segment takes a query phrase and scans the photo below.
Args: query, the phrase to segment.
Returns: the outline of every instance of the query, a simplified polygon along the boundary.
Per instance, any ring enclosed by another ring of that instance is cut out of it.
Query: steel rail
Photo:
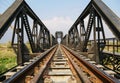
[[[47,60],[43,67],[40,67],[40,69],[34,77],[30,82],[33,83],[38,83],[39,79],[39,77],[40,79],[42,75],[45,70],[49,64],[49,63],[53,56],[56,50],[55,48],[54,50],[49,53],[51,54],[48,54]]]
[[[83,66],[84,69],[86,69],[84,70],[85,72],[92,76],[93,79],[91,79],[97,82],[98,79],[100,81],[105,83],[119,83],[119,81],[113,77],[109,75],[108,75],[101,70],[98,69],[95,65],[93,65],[88,62],[82,59],[79,54],[77,54],[72,50],[65,46],[63,46],[69,52],[69,55],[72,55],[74,58],[77,59],[77,62],[80,62],[78,63],[81,67]],[[71,57],[71,56],[70,57]],[[86,71],[85,70],[86,70]]]
[[[45,57],[50,56],[48,55],[52,53],[50,52],[54,53],[57,47],[58,46],[54,46],[42,54],[40,56],[37,60],[28,65],[16,73],[10,78],[2,82],[5,83],[24,83],[25,81],[26,76],[31,75],[35,74],[34,73],[34,68],[39,66],[38,65],[41,61],[42,63],[42,61]],[[44,70],[45,67],[44,65],[44,68],[40,68],[43,70]],[[46,65],[48,64],[46,63],[45,63]],[[49,62],[49,61],[48,60],[48,62]],[[41,73],[42,73],[42,72],[41,71]]]
[[[83,72],[74,61],[72,57],[69,55],[71,55],[70,52],[69,52],[64,48],[62,46],[62,49],[64,52],[66,56],[67,56],[70,61],[72,65],[76,71],[79,77],[82,82],[83,83],[91,83],[89,79],[88,79],[86,75],[85,76]]]
[[[99,83],[103,82],[104,83],[119,83],[119,81],[111,76],[108,75],[101,70],[100,70],[94,65],[93,65],[86,61],[81,58],[80,55],[76,54],[75,52],[68,48],[62,45],[61,46],[61,50],[63,54],[67,57],[69,62],[68,61],[69,65],[71,65],[70,69],[75,72],[77,73],[73,75],[75,75],[79,77],[81,82],[84,83],[97,83],[95,82]],[[53,47],[42,54],[39,58],[40,59],[38,59],[32,63],[28,65],[19,71],[10,78],[4,81],[3,83],[17,83],[15,82],[20,83],[37,83],[41,80],[42,76],[44,76],[45,71],[47,71],[47,69],[53,58],[56,52],[58,46],[55,46]]]

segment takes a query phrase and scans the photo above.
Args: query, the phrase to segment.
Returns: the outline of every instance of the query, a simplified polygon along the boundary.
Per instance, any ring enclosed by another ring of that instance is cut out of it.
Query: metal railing
[[[120,40],[118,40],[115,38],[107,38],[106,41],[105,48],[103,49],[102,56],[102,61],[101,61],[103,65],[107,68],[111,69],[111,70],[115,71],[115,72],[120,74]],[[90,40],[88,44],[88,47],[92,45],[93,40]],[[103,41],[102,39],[101,42]]]

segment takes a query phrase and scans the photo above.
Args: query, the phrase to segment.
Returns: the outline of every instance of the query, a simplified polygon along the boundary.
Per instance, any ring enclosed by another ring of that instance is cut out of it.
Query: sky
[[[25,0],[27,3],[36,14],[41,20],[50,31],[52,35],[53,34],[57,31],[63,31],[65,35],[66,34],[75,21],[79,16],[85,8],[90,1],[91,0]],[[114,13],[118,15],[119,18],[120,16],[120,0],[102,0],[107,6],[111,8],[111,11],[112,9]],[[0,14],[1,14],[16,0],[0,0]],[[112,36],[108,34],[110,33],[111,34],[109,30],[107,29],[104,30],[109,32],[106,32],[106,35],[111,37]],[[12,31],[7,32],[10,33],[12,33]]]

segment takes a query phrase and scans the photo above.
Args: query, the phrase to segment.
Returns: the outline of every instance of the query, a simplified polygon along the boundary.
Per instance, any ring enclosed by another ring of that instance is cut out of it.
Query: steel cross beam
[[[57,42],[58,37],[59,38],[60,38],[62,42],[63,36],[63,32],[61,31],[56,31],[55,36]]]
[[[12,46],[14,50],[17,55],[17,63],[19,64],[23,64],[21,63],[29,60],[29,59],[28,55],[29,51],[25,44],[24,43],[24,28],[28,28],[29,27],[25,27],[23,16],[22,11],[16,18],[13,32],[12,42]],[[17,37],[17,41],[16,39]],[[27,32],[27,29],[26,30]]]
[[[113,13],[111,9],[106,6],[102,1],[103,0],[91,0],[90,2],[85,9],[78,18],[75,22],[70,29],[68,33],[68,46],[71,46],[71,48],[77,49],[78,46],[81,52],[87,52],[91,51],[88,49],[93,49],[92,47],[90,48],[88,48],[88,42],[90,38],[90,36],[93,30],[94,37],[93,35],[94,43],[93,41],[94,45],[93,43],[94,47],[93,45],[94,48],[93,52],[97,57],[98,55],[101,61],[102,57],[102,52],[104,48],[106,43],[105,38],[104,27],[102,21],[102,19],[106,22],[108,26],[115,36],[118,38],[120,37],[120,30],[119,28],[120,24],[120,20],[118,16]],[[84,21],[87,16],[89,16],[87,27],[84,26]],[[76,41],[79,40],[79,44],[75,45]],[[76,36],[78,30],[78,36]],[[100,40],[102,39],[103,41]],[[77,25],[77,29],[76,28]],[[74,45],[72,45],[73,43]],[[80,47],[79,46],[80,43]]]
[[[61,44],[68,46],[68,34],[66,34],[63,38],[61,42]]]
[[[52,41],[51,41],[50,37],[50,33],[48,29],[46,27],[33,11],[24,0],[16,0],[2,15],[1,17],[0,15],[0,39],[3,36],[11,24],[14,24],[14,27],[12,41],[12,46],[14,50],[17,55],[17,63],[20,64],[21,64],[29,60],[29,55],[28,57],[29,52],[27,46],[25,44],[25,40],[24,40],[26,35],[25,34],[26,32],[28,40],[30,44],[31,49],[33,53],[37,52],[41,52],[45,50],[44,49],[50,48],[50,42],[54,42]],[[30,20],[33,20],[33,24],[32,24]],[[42,38],[43,40],[43,41],[41,40]],[[43,45],[44,43],[44,47]]]

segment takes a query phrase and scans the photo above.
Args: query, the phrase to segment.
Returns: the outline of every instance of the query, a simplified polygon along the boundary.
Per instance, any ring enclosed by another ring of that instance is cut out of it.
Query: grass
[[[32,53],[32,52],[29,42],[25,42],[27,43],[25,44],[27,47],[30,53]]]
[[[16,60],[16,58],[17,60],[16,55],[10,45],[10,42],[4,44],[0,44],[0,74],[15,66],[17,65]]]
[[[13,48],[11,46],[11,42],[7,42],[9,43],[4,43],[0,44],[0,74],[8,70],[17,65],[17,56],[14,52]],[[30,52],[31,54],[32,52],[30,46],[30,45],[27,41],[26,45],[28,49]]]
[[[113,52],[113,46],[109,46],[109,51],[107,45],[104,49],[104,51]],[[118,48],[118,52],[116,47],[115,46],[115,51],[116,53],[120,53],[120,47]]]

